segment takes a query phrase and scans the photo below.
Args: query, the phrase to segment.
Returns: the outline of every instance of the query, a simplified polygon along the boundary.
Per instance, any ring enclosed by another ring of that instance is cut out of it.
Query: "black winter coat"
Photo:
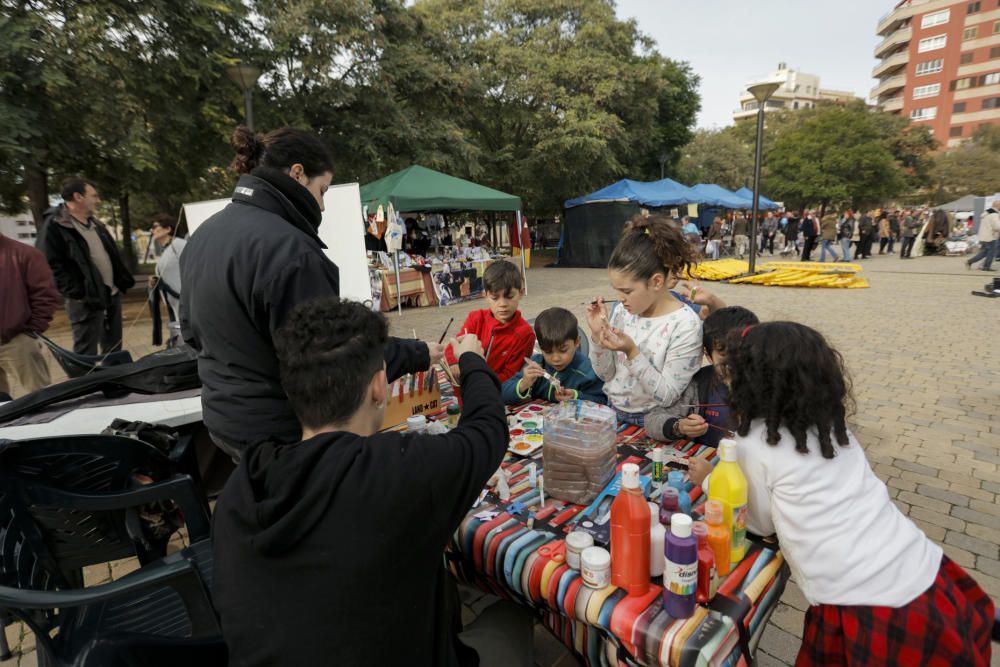
[[[60,205],[46,211],[44,231],[39,245],[51,268],[59,291],[65,298],[82,301],[91,310],[102,310],[108,306],[110,295],[97,268],[91,259],[89,246],[84,238],[74,227],[64,206]],[[135,280],[122,261],[118,248],[104,225],[92,218],[90,222],[94,225],[111,261],[113,272],[113,283],[122,294],[135,285]]]
[[[323,252],[325,246],[317,234],[320,212],[309,191],[284,174],[269,173],[264,176],[242,175],[229,205],[203,223],[190,238],[180,259],[182,283],[180,322],[184,339],[199,351],[198,369],[202,385],[203,422],[212,433],[241,448],[269,439],[287,443],[297,442],[301,435],[300,425],[280,384],[278,362],[271,338],[296,306],[313,299],[339,295],[339,269]],[[430,358],[425,342],[391,339],[385,356],[390,381],[408,372],[428,370]]]

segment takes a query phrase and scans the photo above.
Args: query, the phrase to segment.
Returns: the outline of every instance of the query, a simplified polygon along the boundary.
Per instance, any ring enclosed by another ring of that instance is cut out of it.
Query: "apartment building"
[[[879,62],[872,72],[878,83],[871,91],[871,98],[885,111],[903,115],[915,123],[926,123],[943,146],[953,147],[970,137],[980,125],[1000,123],[1000,0],[955,1],[951,0],[903,0],[878,21],[877,34],[882,38],[873,53]]]
[[[791,110],[813,108],[820,100],[844,101],[858,99],[853,93],[821,88],[819,77],[788,68],[787,63],[779,63],[777,69],[765,79],[783,82],[781,86],[765,104],[765,112],[783,109]],[[758,102],[744,87],[740,99],[740,109],[734,112],[733,117],[735,121],[756,117]]]
[[[31,213],[25,213],[15,216],[0,216],[0,233],[9,238],[15,239],[29,245],[36,245],[37,239],[37,232]]]

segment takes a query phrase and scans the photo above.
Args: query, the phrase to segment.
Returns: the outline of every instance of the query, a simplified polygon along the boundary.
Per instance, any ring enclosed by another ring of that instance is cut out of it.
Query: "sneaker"
[[[988,268],[983,268],[979,269],[979,270],[987,272],[996,272],[997,270],[998,269]]]
[[[972,264],[970,261],[966,261],[964,262],[967,270],[971,270],[972,268]]]

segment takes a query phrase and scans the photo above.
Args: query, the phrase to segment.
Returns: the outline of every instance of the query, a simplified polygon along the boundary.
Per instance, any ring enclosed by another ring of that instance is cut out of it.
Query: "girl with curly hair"
[[[655,408],[669,407],[677,403],[701,363],[702,326],[700,317],[671,293],[671,287],[685,270],[697,263],[697,251],[684,237],[672,220],[660,213],[646,218],[637,215],[627,226],[609,261],[609,280],[621,298],[609,315],[603,299],[597,298],[587,308],[587,319],[592,335],[591,360],[596,373],[605,383],[605,391],[621,422],[643,427],[645,415]]]
[[[806,614],[802,645],[795,665],[990,665],[990,634],[994,613],[992,601],[961,567],[950,560],[892,501],[884,484],[873,473],[861,445],[847,429],[846,416],[852,408],[849,381],[842,358],[816,330],[794,322],[771,322],[736,331],[727,345],[731,408],[738,435],[738,462],[749,484],[747,529],[761,535],[777,534],[784,555],[810,607]]]

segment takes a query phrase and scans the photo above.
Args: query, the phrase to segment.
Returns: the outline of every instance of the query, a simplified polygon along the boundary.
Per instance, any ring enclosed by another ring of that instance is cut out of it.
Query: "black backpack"
[[[120,397],[130,393],[151,394],[162,394],[201,387],[197,366],[197,351],[184,344],[178,347],[153,353],[133,362],[110,367],[103,367],[94,372],[47,387],[0,406],[0,424],[64,401],[100,391],[110,398]]]

